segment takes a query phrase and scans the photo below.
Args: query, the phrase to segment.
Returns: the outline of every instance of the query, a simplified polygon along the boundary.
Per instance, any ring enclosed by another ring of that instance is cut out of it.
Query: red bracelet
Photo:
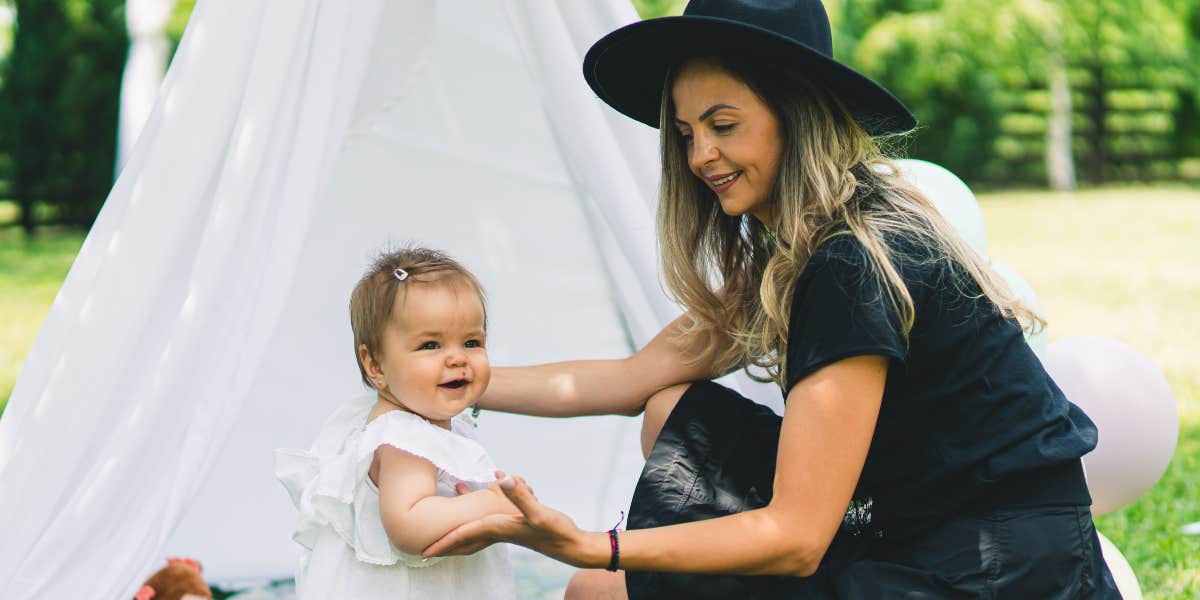
[[[606,569],[611,572],[614,572],[618,570],[619,557],[619,545],[617,535],[617,528],[615,527],[608,531],[610,540],[611,552],[611,557],[610,562]]]

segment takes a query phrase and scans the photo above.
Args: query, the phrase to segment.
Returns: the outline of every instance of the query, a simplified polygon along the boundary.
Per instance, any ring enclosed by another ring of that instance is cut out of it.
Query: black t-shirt
[[[906,345],[898,316],[864,246],[849,233],[827,241],[814,253],[795,284],[786,353],[787,390],[815,370],[846,357],[881,354],[890,360],[878,423],[846,522],[878,531],[898,530],[969,509],[997,495],[1034,505],[1088,505],[1091,500],[1079,474],[1076,481],[1056,483],[1064,478],[1052,472],[1055,466],[1078,469],[1079,457],[1096,447],[1096,428],[1084,413],[1067,401],[1028,346],[1017,323],[1002,316],[963,268],[902,237],[890,237],[887,244],[914,303],[915,321]]]

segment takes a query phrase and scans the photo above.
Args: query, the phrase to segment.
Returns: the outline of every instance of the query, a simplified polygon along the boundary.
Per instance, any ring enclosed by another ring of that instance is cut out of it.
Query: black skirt
[[[626,582],[630,600],[657,598],[864,598],[979,598],[1098,599],[1121,598],[1101,556],[1098,538],[1087,505],[1012,509],[996,508],[977,515],[950,516],[917,536],[885,541],[859,531],[839,530],[817,573],[810,577],[707,575],[626,571]],[[709,519],[765,506],[771,498],[781,419],[773,412],[716,383],[700,381],[687,390],[667,420],[635,487],[628,523],[631,530]]]

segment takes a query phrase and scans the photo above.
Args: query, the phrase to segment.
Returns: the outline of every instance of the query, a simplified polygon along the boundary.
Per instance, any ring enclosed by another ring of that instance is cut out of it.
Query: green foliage
[[[642,19],[647,19],[681,14],[683,9],[686,4],[686,0],[632,0],[632,3],[639,15]]]
[[[166,35],[171,44],[172,50],[172,55],[182,38],[191,14],[195,7],[196,0],[177,0],[170,17],[166,25]]]
[[[1072,101],[1075,159],[1094,183],[1114,175],[1131,179],[1157,178],[1172,171],[1161,166],[1161,160],[1179,160],[1200,150],[1200,107],[1197,103],[1196,37],[1200,30],[1198,0],[996,0],[985,3],[974,0],[864,0],[836,2],[837,50],[846,61],[892,90],[911,107],[922,125],[912,144],[912,154],[944,165],[969,180],[1029,181],[1046,175],[1043,163],[1049,110],[1048,79],[1053,59],[1058,56],[1067,69]]]
[[[0,172],[0,178],[9,180],[9,194],[22,208],[22,223],[28,231],[34,227],[32,206],[39,201],[53,205],[61,221],[85,226],[91,222],[107,194],[113,177],[120,81],[128,44],[125,33],[123,0],[16,0],[17,18],[12,50],[4,67],[4,86],[0,93],[0,151],[10,157],[7,172]]]

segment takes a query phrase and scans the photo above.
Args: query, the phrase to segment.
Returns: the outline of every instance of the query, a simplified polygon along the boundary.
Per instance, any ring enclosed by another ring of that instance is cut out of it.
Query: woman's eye
[[[691,140],[692,136],[690,132],[685,132],[681,131],[680,136],[683,141],[688,142]]]
[[[736,126],[736,124],[714,124],[713,129],[718,133],[727,133],[733,130]]]
[[[439,348],[438,343],[434,341],[427,341],[420,345],[419,349],[426,350],[434,350]]]

